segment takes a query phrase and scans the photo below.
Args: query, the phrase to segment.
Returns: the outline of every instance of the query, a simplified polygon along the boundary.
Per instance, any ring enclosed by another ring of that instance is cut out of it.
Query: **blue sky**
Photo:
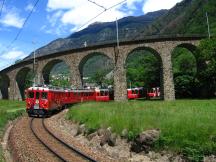
[[[30,54],[33,50],[43,46],[53,40],[66,37],[72,33],[87,27],[86,25],[80,29],[80,27],[92,18],[104,10],[104,9],[90,2],[91,1],[95,2],[103,7],[108,8],[122,1],[123,0],[51,0],[39,0],[39,1],[31,16],[23,28],[22,28],[24,22],[37,0],[0,0],[0,66],[0,70],[12,64],[17,60],[25,57]],[[126,2],[104,13],[96,19],[89,23],[113,21],[117,18],[119,19],[126,16],[136,16],[145,14],[145,13],[162,9],[169,9],[182,0],[163,0],[163,2],[158,0],[127,0]],[[17,40],[12,45],[11,43],[21,28],[23,29]],[[1,9],[3,2],[5,2],[3,6],[2,13]]]

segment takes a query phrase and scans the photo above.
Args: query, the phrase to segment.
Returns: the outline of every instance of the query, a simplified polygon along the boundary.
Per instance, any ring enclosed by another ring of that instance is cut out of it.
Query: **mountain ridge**
[[[160,36],[167,35],[191,35],[189,34],[207,35],[206,12],[208,12],[210,25],[211,34],[216,35],[216,0],[208,0],[207,4],[205,0],[183,0],[175,5],[174,7],[169,10],[161,10],[153,12],[147,13],[146,15],[136,16],[138,17],[132,16],[126,17],[118,20],[119,28],[119,40],[122,41],[137,39],[142,39],[147,36],[154,35]],[[98,22],[91,24],[86,28],[78,32],[72,34],[65,38],[61,38],[57,39],[42,47],[36,50],[37,57],[42,56],[49,54],[72,49],[84,47],[84,42],[86,42],[88,46],[94,46],[92,45],[111,43],[116,40],[116,29],[115,22],[107,22],[101,23]],[[32,58],[32,54],[30,54],[25,60]]]
[[[114,20],[113,22],[95,23],[91,24],[86,28],[78,32],[72,34],[65,38],[60,38],[52,41],[46,45],[40,48],[35,51],[37,57],[42,56],[60,51],[63,51],[76,48],[84,47],[84,42],[87,42],[87,45],[92,45],[100,43],[109,43],[116,39],[116,23]],[[138,27],[141,28],[149,24],[154,20],[168,11],[166,10],[159,10],[159,11],[147,13],[146,15],[125,17],[121,19],[118,20],[119,28],[119,39],[124,40],[131,36],[127,34],[124,34],[128,32],[129,30],[131,34],[134,33],[138,33],[140,29],[137,29],[136,26],[140,26]],[[33,54],[32,52],[29,56],[24,59],[25,60],[32,58]]]

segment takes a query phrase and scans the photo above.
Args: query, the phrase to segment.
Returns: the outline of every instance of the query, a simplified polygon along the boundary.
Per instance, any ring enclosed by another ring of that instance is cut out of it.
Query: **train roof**
[[[63,92],[87,92],[102,91],[108,91],[108,89],[72,89],[60,87],[47,86],[43,85],[44,86],[33,86],[26,89],[30,91],[36,90],[41,91],[48,91]]]

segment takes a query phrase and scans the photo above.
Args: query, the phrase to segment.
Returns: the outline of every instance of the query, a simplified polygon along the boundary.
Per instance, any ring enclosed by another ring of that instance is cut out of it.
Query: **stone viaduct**
[[[120,101],[127,100],[126,65],[127,56],[135,50],[139,50],[143,49],[151,52],[160,60],[161,74],[161,88],[162,98],[165,100],[175,100],[175,91],[173,79],[172,66],[171,58],[172,52],[176,47],[181,47],[186,48],[192,52],[195,50],[201,39],[201,37],[176,37],[174,38],[168,38],[150,39],[133,41],[121,42],[119,48],[114,43],[112,44],[99,45],[95,46],[76,49],[55,53],[40,57],[37,58],[37,63],[35,68],[36,74],[36,78],[42,83],[49,83],[49,79],[48,75],[55,64],[63,61],[67,64],[71,72],[70,79],[71,84],[77,87],[82,87],[82,67],[86,60],[94,55],[98,53],[102,54],[110,58],[114,63],[114,97],[116,101]],[[1,82],[0,84],[1,96],[4,99],[10,99],[15,100],[24,98],[24,92],[23,83],[27,73],[28,72],[33,69],[33,58],[13,65],[1,71],[0,70]]]

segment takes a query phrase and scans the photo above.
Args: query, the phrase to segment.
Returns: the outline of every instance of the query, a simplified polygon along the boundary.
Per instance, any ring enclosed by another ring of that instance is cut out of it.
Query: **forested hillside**
[[[141,37],[144,35],[152,35],[159,34],[163,35],[178,34],[186,34],[184,35],[191,34],[198,34],[207,35],[207,24],[206,13],[207,11],[210,25],[210,30],[212,35],[216,35],[216,1],[214,0],[183,0],[182,2],[178,4],[156,20],[144,30],[143,35],[139,37]]]

